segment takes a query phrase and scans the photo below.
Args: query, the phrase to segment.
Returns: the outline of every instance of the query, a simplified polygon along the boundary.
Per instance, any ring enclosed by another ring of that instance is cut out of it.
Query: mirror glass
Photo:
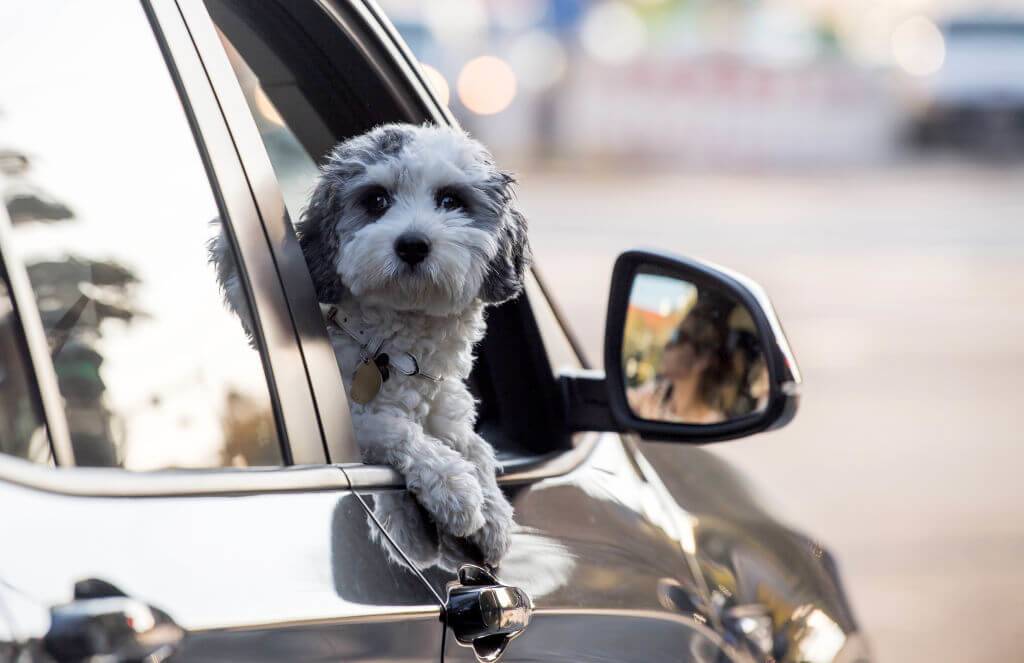
[[[733,294],[713,286],[699,285],[671,276],[645,272],[641,269],[634,278],[625,322],[622,357],[627,400],[635,416],[648,420],[693,424],[713,424],[725,422],[763,411],[767,406],[770,382],[760,337],[750,312]]]

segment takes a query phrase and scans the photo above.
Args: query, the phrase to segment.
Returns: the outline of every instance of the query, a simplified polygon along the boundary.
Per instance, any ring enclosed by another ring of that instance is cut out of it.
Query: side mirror
[[[605,379],[582,375],[562,378],[569,405],[568,421],[573,430],[614,430],[637,433],[645,439],[697,443],[732,439],[783,426],[796,415],[800,375],[782,328],[763,289],[748,278],[700,261],[661,253],[632,250],[621,255],[614,266],[605,333]]]

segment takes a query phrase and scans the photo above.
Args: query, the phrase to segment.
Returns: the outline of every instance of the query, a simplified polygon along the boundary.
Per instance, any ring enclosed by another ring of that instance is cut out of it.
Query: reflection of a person
[[[750,385],[749,390],[750,396],[753,400],[752,411],[760,411],[766,409],[770,393],[770,380],[768,371],[765,363],[763,357],[759,356],[750,372]]]
[[[718,403],[723,364],[721,353],[722,339],[716,324],[694,309],[680,324],[663,349],[658,370],[658,377],[628,392],[629,403],[636,415],[643,419],[705,424],[719,423],[727,418]]]

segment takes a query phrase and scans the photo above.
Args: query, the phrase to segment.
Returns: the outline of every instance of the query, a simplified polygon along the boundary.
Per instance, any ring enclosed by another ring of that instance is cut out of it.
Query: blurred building
[[[534,159],[568,158],[600,167],[608,160],[665,164],[757,168],[878,162],[902,153],[922,108],[922,91],[946,66],[945,19],[980,4],[953,0],[846,2],[838,0],[436,0],[427,3],[387,0],[381,2],[424,66],[438,94],[468,128],[507,158]]]

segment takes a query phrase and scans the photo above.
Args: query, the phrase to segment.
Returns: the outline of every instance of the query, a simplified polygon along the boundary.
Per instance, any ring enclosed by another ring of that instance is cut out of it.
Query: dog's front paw
[[[449,496],[448,502],[452,505],[441,522],[446,521],[448,531],[457,536],[465,537],[481,529],[486,523],[482,508],[483,504],[483,491],[476,477],[470,473],[449,477],[448,482]]]
[[[469,464],[463,463],[464,467],[450,468],[413,487],[421,502],[440,527],[454,536],[465,537],[485,526],[485,519],[482,511],[483,501],[483,491]]]
[[[481,528],[468,537],[480,550],[484,562],[491,567],[498,567],[511,546],[511,537],[514,524],[511,520],[506,521],[489,521]]]
[[[412,562],[419,568],[429,567],[435,563],[438,557],[439,544],[437,528],[428,518],[422,508],[412,495],[405,491],[388,492],[380,491],[374,498],[373,517],[369,519],[371,538],[380,539],[373,522],[374,518],[389,536],[395,547],[405,553]],[[405,566],[405,561],[399,558],[389,541],[381,540],[377,542],[388,551],[392,560],[401,566]]]
[[[487,521],[484,526],[469,537],[472,542],[479,548],[485,563],[493,567],[498,567],[502,559],[508,551],[511,545],[512,532],[515,526],[512,516],[512,508],[502,496],[499,504],[488,503],[485,509]]]

